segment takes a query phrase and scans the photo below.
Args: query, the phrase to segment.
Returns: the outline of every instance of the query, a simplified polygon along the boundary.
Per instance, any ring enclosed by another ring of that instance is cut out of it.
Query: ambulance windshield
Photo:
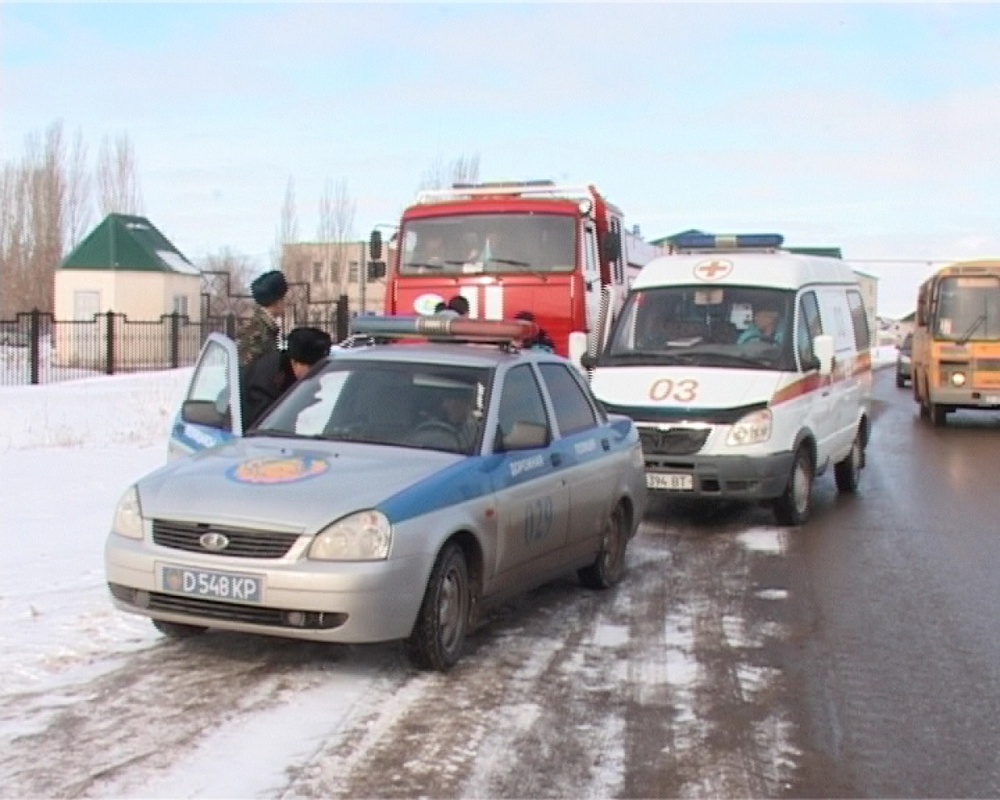
[[[577,262],[576,221],[575,217],[546,214],[505,213],[501,214],[469,214],[413,220],[405,223],[401,233],[402,251],[400,265],[400,275],[458,274],[465,273],[507,274],[567,273],[573,271]]]
[[[632,291],[615,328],[609,345],[602,357],[602,363],[657,364],[681,364],[695,366],[722,366],[782,370],[794,369],[791,329],[794,292],[769,288],[697,285],[661,287]]]

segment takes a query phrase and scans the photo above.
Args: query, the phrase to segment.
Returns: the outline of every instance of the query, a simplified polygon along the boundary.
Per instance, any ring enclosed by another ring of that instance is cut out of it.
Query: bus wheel
[[[809,515],[811,504],[811,496],[814,471],[811,457],[806,446],[801,446],[796,452],[791,472],[784,493],[774,501],[773,510],[779,524],[787,526],[798,526],[804,524]]]

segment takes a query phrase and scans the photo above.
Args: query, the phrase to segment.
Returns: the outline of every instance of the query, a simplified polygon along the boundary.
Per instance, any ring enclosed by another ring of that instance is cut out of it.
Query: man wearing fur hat
[[[329,355],[332,342],[331,336],[323,330],[312,327],[300,327],[292,330],[287,337],[287,347],[283,350],[273,349],[242,368],[241,381],[243,404],[243,426],[245,430],[253,426],[279,397],[298,380],[302,378]]]
[[[285,311],[285,298],[289,289],[284,274],[276,269],[261,275],[251,283],[251,293],[256,304],[252,318],[239,335],[237,343],[241,365],[247,365],[267,353],[279,350],[280,321]]]

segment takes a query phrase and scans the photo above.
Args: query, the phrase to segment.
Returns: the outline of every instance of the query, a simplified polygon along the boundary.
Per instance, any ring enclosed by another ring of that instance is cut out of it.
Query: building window
[[[355,284],[359,282],[359,262],[355,261],[349,261],[348,282]]]
[[[323,283],[324,277],[323,265],[321,261],[313,261],[313,283]]]

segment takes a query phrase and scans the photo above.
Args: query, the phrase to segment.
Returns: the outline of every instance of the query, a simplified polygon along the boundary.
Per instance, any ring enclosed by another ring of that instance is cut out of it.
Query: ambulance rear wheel
[[[861,469],[864,462],[864,452],[860,432],[855,438],[847,458],[835,464],[834,473],[836,485],[839,491],[843,493],[855,493],[859,485]]]
[[[773,510],[779,524],[787,526],[798,526],[804,524],[808,518],[811,507],[812,486],[814,474],[812,459],[806,446],[800,446],[795,455],[787,486],[783,494],[774,501]]]

